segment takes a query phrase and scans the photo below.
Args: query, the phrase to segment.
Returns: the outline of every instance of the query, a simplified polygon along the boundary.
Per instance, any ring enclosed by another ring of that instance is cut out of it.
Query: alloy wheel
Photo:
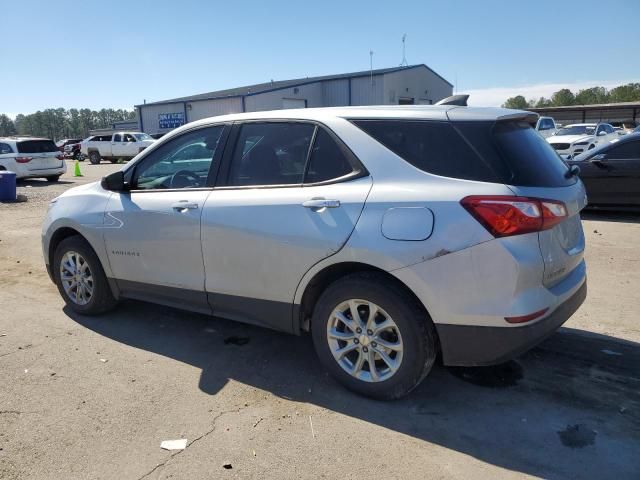
[[[73,251],[68,251],[63,256],[60,262],[60,278],[65,292],[71,301],[78,305],[85,305],[89,303],[93,295],[94,284],[93,277],[90,267],[86,260],[80,253]]]
[[[353,377],[366,382],[378,382],[386,380],[393,376],[401,365],[403,354],[403,342],[399,328],[390,316],[380,307],[374,303],[360,299],[351,299],[341,303],[333,310],[327,324],[327,342],[334,358],[343,370]]]

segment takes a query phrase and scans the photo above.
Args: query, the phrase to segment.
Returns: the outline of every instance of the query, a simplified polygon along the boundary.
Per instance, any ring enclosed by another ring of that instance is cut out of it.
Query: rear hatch
[[[30,140],[17,141],[18,157],[31,158],[25,164],[30,171],[53,169],[61,167],[64,161],[59,158],[60,152],[52,140],[40,139],[34,139]]]
[[[585,243],[579,212],[586,206],[586,194],[582,182],[576,177],[568,174],[568,167],[546,140],[538,136],[524,117],[496,121],[483,121],[455,122],[454,125],[482,159],[513,192],[516,196],[559,201],[566,206],[566,217],[552,228],[538,232],[539,244],[544,264],[544,285],[549,287],[559,282],[571,273],[582,261]]]

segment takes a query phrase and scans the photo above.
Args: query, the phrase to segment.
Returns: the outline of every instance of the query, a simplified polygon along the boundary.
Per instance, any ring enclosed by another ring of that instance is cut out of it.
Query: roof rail
[[[461,95],[455,95],[447,97],[437,102],[435,105],[447,105],[464,106],[468,106],[467,103],[469,96],[468,94],[463,94]]]

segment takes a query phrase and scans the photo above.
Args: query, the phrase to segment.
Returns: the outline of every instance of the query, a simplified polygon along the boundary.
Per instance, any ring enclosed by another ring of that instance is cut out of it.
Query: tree
[[[569,106],[575,104],[575,97],[571,90],[565,88],[560,90],[556,92],[552,95],[551,100],[552,106]]]
[[[0,114],[0,136],[7,136],[14,135],[17,133],[15,125],[11,118],[4,114]]]
[[[544,97],[540,97],[536,103],[535,102],[535,107],[537,108],[541,108],[548,107],[552,106],[552,101]]]
[[[609,101],[613,103],[616,102],[625,102],[640,101],[640,83],[630,83],[630,84],[619,86],[610,90],[609,95]]]
[[[604,87],[592,87],[584,90],[580,90],[575,96],[574,104],[579,105],[586,105],[608,103],[609,99],[609,94]]]
[[[108,128],[112,123],[122,120],[131,120],[136,118],[135,111],[107,109],[103,109],[99,111],[93,111],[89,109],[74,109],[66,110],[62,108],[56,108],[36,112],[28,115],[18,114],[14,123],[5,115],[0,115],[0,136],[4,131],[2,126],[6,124],[7,132],[12,125],[14,134],[42,136],[56,140],[63,138],[72,137],[84,138],[89,135],[89,130],[97,128]],[[3,121],[4,116],[10,123]]]
[[[517,95],[517,96],[509,98],[506,101],[502,106],[504,108],[519,109],[523,110],[524,109],[528,109],[529,105],[525,97],[521,95]]]

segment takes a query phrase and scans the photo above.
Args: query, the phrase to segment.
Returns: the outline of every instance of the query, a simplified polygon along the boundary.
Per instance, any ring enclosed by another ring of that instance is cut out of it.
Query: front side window
[[[344,152],[329,134],[322,128],[318,128],[311,154],[307,171],[305,178],[305,183],[314,183],[321,182],[343,177],[353,172],[353,168],[346,156]]]
[[[145,157],[136,168],[134,175],[133,188],[142,190],[157,189],[198,188],[205,187],[214,156],[223,130],[224,126],[214,126],[189,132],[171,140],[158,148]]]
[[[640,159],[640,141],[634,141],[630,142],[626,142],[622,144],[619,144],[609,149],[606,154],[607,158],[612,159]]]
[[[303,180],[304,171],[311,141],[315,127],[311,124],[280,122],[267,122],[263,123],[248,123],[241,126],[232,158],[228,182],[228,186],[254,186],[301,184]]]
[[[134,142],[136,141],[134,137],[130,134],[124,134],[124,142]]]

